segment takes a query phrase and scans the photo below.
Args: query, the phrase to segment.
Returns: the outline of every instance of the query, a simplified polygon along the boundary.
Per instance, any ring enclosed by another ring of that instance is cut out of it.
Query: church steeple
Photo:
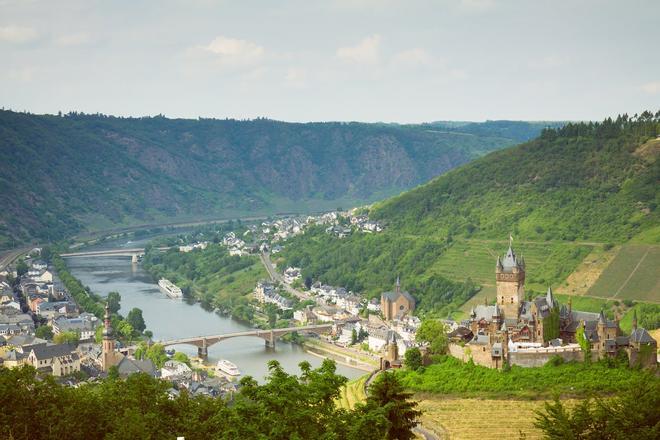
[[[401,291],[400,278],[398,275],[397,277],[395,289],[396,293],[399,294],[400,294]]]
[[[113,332],[112,333],[111,318],[110,311],[108,302],[107,304],[106,302],[104,317],[104,326],[103,335],[105,340],[106,338],[107,337],[111,337]]]
[[[101,359],[103,371],[107,372],[110,367],[115,364],[115,344],[111,322],[111,316],[109,306],[106,302],[104,317],[104,323],[102,347],[102,355]]]
[[[636,310],[634,308],[633,311],[632,326],[633,330],[636,330],[638,325],[637,318]]]

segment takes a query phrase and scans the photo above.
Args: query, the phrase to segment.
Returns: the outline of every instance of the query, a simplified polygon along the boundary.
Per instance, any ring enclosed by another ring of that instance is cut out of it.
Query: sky
[[[78,111],[127,116],[161,115],[184,118],[210,117],[242,119],[260,117],[289,121],[350,121],[411,123],[442,120],[600,120],[609,116],[660,109],[660,1],[556,0],[440,0],[436,1],[396,0],[274,0],[254,1],[170,0],[152,1],[130,0],[0,0],[0,108],[39,113]]]

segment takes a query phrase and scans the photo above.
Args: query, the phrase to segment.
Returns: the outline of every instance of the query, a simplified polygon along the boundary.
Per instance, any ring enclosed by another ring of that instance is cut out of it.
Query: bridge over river
[[[120,256],[131,257],[132,262],[136,262],[145,254],[145,248],[121,248],[119,249],[112,249],[80,252],[66,253],[60,254],[61,257],[105,257]],[[170,247],[158,247],[157,249],[161,251],[165,251],[170,249]]]
[[[318,325],[313,325],[262,330],[260,329],[248,331],[206,336],[201,336],[161,341],[156,341],[164,346],[168,346],[184,344],[196,346],[198,349],[198,357],[204,359],[208,359],[208,347],[224,340],[239,337],[258,337],[264,339],[267,347],[273,347],[276,340],[285,335],[293,332],[308,333],[314,333],[318,334],[325,333],[332,331],[334,324],[320,324]],[[138,346],[126,347],[128,351],[135,350]]]

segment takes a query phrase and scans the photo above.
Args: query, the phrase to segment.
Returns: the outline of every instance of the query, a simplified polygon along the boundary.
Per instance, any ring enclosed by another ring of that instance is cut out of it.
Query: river
[[[111,291],[118,291],[121,296],[121,313],[125,316],[132,307],[141,308],[148,329],[152,331],[154,340],[162,340],[245,331],[251,328],[245,324],[203,309],[199,304],[189,304],[181,300],[173,300],[164,295],[140,265],[132,264],[128,257],[76,257],[65,259],[72,274],[96,293],[105,296]],[[319,366],[323,360],[308,353],[298,345],[277,341],[275,348],[266,348],[263,340],[256,337],[242,337],[225,340],[209,347],[209,363],[215,364],[219,359],[227,359],[235,363],[243,373],[262,381],[267,373],[267,362],[274,359],[278,361],[288,373],[296,374],[300,372],[298,364],[303,361],[307,361],[314,366]],[[133,248],[143,246],[148,239],[131,242],[112,242],[94,246],[94,250],[117,248],[124,246]],[[337,372],[349,378],[355,378],[365,374],[363,371],[337,364]],[[181,345],[174,348],[191,356],[197,356],[197,350],[194,346]]]

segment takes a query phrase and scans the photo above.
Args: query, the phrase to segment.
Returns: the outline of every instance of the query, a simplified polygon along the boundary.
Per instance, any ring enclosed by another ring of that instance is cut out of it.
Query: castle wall
[[[584,355],[579,347],[567,349],[568,348],[563,347],[554,349],[552,348],[544,348],[536,350],[529,350],[513,352],[509,352],[509,361],[510,365],[517,365],[523,367],[540,367],[546,364],[553,356],[559,356],[564,359],[565,362],[576,361],[582,362],[584,358]]]
[[[491,353],[491,347],[489,346],[466,345],[465,347],[462,347],[458,344],[450,343],[448,349],[450,355],[464,362],[468,362],[471,358],[475,364],[491,368],[498,368],[502,366],[493,361]]]

